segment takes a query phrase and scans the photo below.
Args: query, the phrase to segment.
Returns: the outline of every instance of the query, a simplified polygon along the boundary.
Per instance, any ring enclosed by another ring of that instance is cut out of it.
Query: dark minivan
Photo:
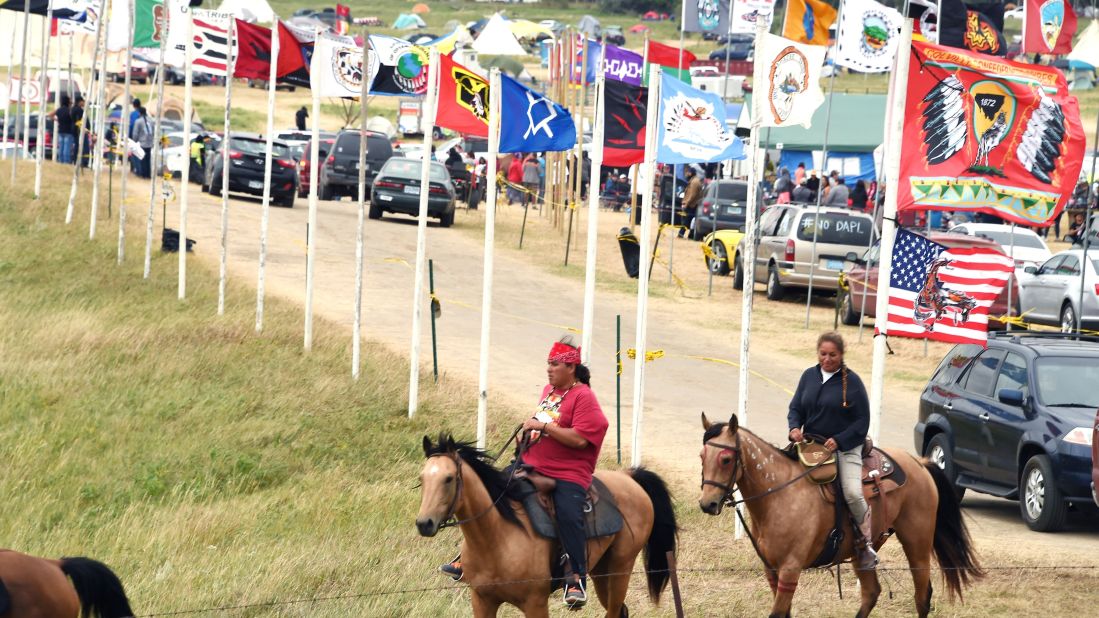
[[[358,199],[358,169],[360,142],[360,130],[344,130],[339,133],[333,146],[319,169],[318,196],[323,200],[339,199],[344,196],[354,199]],[[391,143],[383,133],[368,132],[366,160],[366,195],[369,199],[374,178],[380,169],[393,155]]]

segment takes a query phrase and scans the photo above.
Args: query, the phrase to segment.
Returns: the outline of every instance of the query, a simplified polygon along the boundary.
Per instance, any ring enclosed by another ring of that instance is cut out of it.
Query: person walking
[[[307,107],[303,105],[295,114],[296,126],[297,130],[303,131],[307,130],[306,120],[309,116]]]
[[[687,184],[684,194],[681,206],[683,213],[679,221],[682,226],[679,230],[678,237],[682,238],[686,232],[694,223],[697,207],[701,203],[703,191],[702,188],[702,182],[697,169],[692,165],[685,167],[684,172],[687,178]]]
[[[512,205],[513,202],[521,198],[520,192],[517,187],[521,185],[523,181],[523,156],[520,152],[513,155],[508,168],[507,175],[508,184],[507,187],[507,195],[508,205]]]
[[[134,128],[134,139],[144,151],[144,158],[136,160],[138,164],[137,175],[143,178],[151,178],[151,167],[153,154],[152,150],[154,145],[154,127],[148,118],[146,108],[142,107],[139,110],[139,117],[135,123]]]
[[[535,200],[539,191],[540,179],[538,165],[535,155],[532,153],[527,155],[522,165],[522,183],[525,190],[523,194],[523,198],[522,202],[525,207]]]

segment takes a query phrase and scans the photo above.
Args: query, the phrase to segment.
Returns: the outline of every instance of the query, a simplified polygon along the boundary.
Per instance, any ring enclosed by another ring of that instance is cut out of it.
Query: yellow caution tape
[[[645,362],[650,362],[664,357],[666,353],[662,350],[655,350],[651,351],[646,351],[645,356]],[[627,349],[627,354],[630,359],[636,359],[636,349],[632,348]]]

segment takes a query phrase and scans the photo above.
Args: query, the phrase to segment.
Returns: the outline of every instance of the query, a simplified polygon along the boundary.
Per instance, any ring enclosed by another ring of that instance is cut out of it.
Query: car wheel
[[[734,260],[735,264],[734,265],[733,288],[737,290],[743,290],[744,286],[744,271],[742,265],[742,258],[740,254],[736,254]]]
[[[766,295],[769,300],[780,300],[784,297],[785,289],[780,281],[777,268],[771,264],[768,271],[768,276],[766,288]]]
[[[444,213],[440,218],[440,225],[445,228],[453,226],[456,211],[452,210],[448,213]]]
[[[1027,461],[1020,479],[1019,500],[1021,515],[1029,528],[1036,531],[1047,532],[1059,530],[1063,525],[1066,514],[1066,504],[1056,484],[1054,473],[1048,457],[1044,455],[1036,455]]]
[[[942,470],[954,489],[954,494],[958,501],[960,502],[964,496],[966,489],[957,485],[956,482],[957,473],[952,458],[951,449],[946,435],[940,433],[932,437],[925,450],[924,456]]]
[[[321,200],[328,201],[333,199],[333,191],[331,187],[322,183],[318,187],[318,198]]]
[[[854,326],[859,324],[860,317],[853,309],[852,295],[850,291],[844,292],[843,293],[840,310],[841,320],[844,325]]]
[[[277,201],[278,205],[288,208],[293,208],[295,200],[295,192],[291,191]]]
[[[1062,307],[1061,314],[1061,331],[1065,333],[1074,332],[1076,329],[1076,318],[1074,309],[1071,303],[1067,303]]]
[[[728,275],[729,271],[727,252],[722,242],[713,238],[711,241],[711,250],[714,256],[707,258],[710,270],[713,274],[723,276]]]
[[[372,201],[369,208],[368,217],[375,220],[381,219],[383,214],[383,210],[381,206],[373,202]]]

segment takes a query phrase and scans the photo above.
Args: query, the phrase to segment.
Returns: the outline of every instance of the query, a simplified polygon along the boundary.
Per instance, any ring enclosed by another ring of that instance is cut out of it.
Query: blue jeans
[[[57,147],[59,148],[58,155],[58,161],[62,163],[73,163],[73,150],[75,143],[75,136],[71,134],[63,134],[58,134]]]

